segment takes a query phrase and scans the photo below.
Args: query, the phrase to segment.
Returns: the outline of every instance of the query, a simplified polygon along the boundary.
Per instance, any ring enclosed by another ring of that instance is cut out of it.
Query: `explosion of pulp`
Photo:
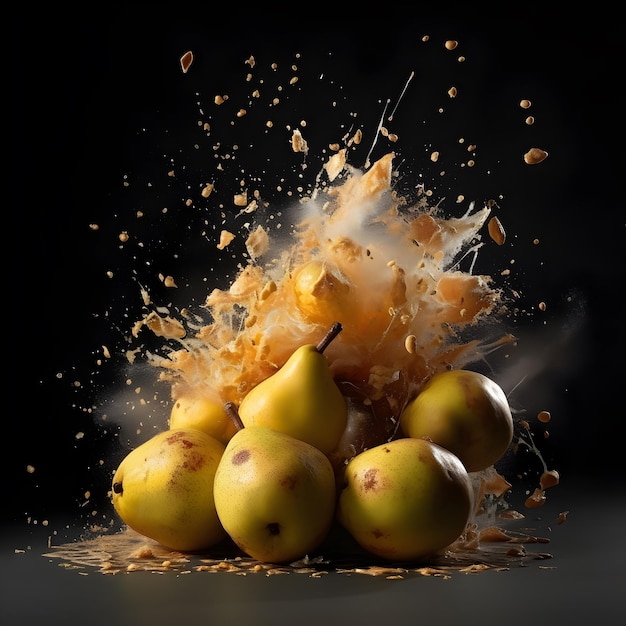
[[[441,370],[463,367],[484,357],[490,350],[513,339],[509,334],[489,338],[482,321],[491,320],[506,308],[501,294],[489,276],[477,275],[461,269],[462,260],[476,257],[490,208],[470,209],[460,218],[445,218],[423,198],[412,205],[393,191],[393,153],[386,154],[364,172],[347,165],[344,149],[329,158],[311,196],[302,200],[304,217],[293,232],[293,240],[279,249],[261,223],[253,229],[246,243],[251,259],[241,270],[228,290],[213,289],[204,303],[213,320],[205,325],[194,324],[194,320],[148,313],[133,328],[136,336],[144,325],[165,339],[178,341],[181,347],[164,356],[149,355],[153,363],[163,369],[162,378],[172,383],[172,398],[194,394],[237,405],[251,388],[278,370],[299,345],[316,342],[334,322],[340,322],[344,332],[325,350],[334,378],[361,413],[365,406],[384,441],[395,434],[398,414],[429,377]]]

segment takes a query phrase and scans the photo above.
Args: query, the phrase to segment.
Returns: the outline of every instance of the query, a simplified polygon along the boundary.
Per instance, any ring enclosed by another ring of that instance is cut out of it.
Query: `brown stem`
[[[316,346],[316,350],[322,354],[328,346],[337,336],[343,329],[341,323],[335,322],[326,334]]]
[[[240,417],[236,405],[230,401],[225,403],[224,407],[225,411],[228,416],[236,426],[237,430],[241,430],[245,427]]]

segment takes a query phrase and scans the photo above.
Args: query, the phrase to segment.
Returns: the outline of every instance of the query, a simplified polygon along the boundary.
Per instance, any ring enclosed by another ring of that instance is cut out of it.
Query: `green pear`
[[[337,519],[363,549],[379,557],[389,560],[412,561],[429,557],[454,542],[465,530],[473,508],[473,492],[468,473],[458,458],[446,449],[424,439],[400,438],[364,451],[350,460],[345,470],[345,486],[339,494],[337,505]]]
[[[171,409],[169,425],[170,429],[183,428],[194,428],[203,431],[219,440],[225,445],[236,431],[236,427],[224,409],[224,402],[218,398],[194,393],[187,393],[177,397]]]
[[[229,441],[216,472],[214,486],[215,505],[221,523],[235,544],[248,555],[262,562],[283,563],[303,558],[318,547],[327,536],[334,520],[336,493],[334,473],[330,460],[318,448],[284,433],[265,426],[252,425],[242,428]]]
[[[507,450],[512,441],[513,433],[513,419],[507,398],[503,390],[495,381],[477,372],[459,369],[442,372],[434,375],[412,401],[408,403],[400,416],[400,428],[405,435],[418,438],[426,437],[449,450],[459,457],[469,472],[475,472],[488,468],[499,460]]]
[[[217,515],[213,493],[214,477],[225,448],[220,441],[197,429],[175,429],[158,433],[129,453],[122,461],[115,472],[112,483],[112,499],[115,510],[127,526],[171,549],[182,551],[192,551],[209,548],[227,537]]]
[[[346,427],[348,416],[347,404],[333,377],[327,360],[323,353],[325,348],[343,328],[337,322],[318,345],[306,344],[296,349],[282,367],[275,373],[262,381],[245,395],[238,409],[239,415],[245,427],[256,425],[266,426],[285,433],[313,445],[329,455],[336,447]]]

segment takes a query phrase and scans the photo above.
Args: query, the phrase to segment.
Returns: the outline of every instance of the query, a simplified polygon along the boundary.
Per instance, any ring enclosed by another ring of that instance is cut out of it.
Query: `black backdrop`
[[[5,160],[9,168],[6,230],[5,309],[7,427],[3,462],[9,493],[2,511],[8,522],[77,514],[88,489],[95,503],[105,498],[98,461],[121,454],[114,431],[103,432],[90,412],[110,385],[122,385],[123,373],[92,374],[96,352],[114,330],[99,315],[113,302],[119,311],[136,296],[117,292],[105,275],[110,265],[122,266],[115,247],[91,236],[89,223],[116,219],[120,206],[134,202],[123,195],[122,178],[127,171],[148,177],[153,168],[162,166],[161,153],[138,130],[144,126],[185,129],[203,71],[208,94],[226,85],[233,67],[252,54],[270,57],[302,50],[303,58],[333,52],[337,67],[344,67],[355,109],[366,109],[374,125],[380,114],[380,98],[396,98],[418,57],[422,33],[434,40],[458,39],[479,68],[477,94],[487,102],[517,101],[520,94],[531,93],[537,117],[535,128],[492,140],[518,156],[530,135],[551,153],[547,160],[531,172],[518,167],[520,181],[505,172],[513,229],[533,219],[546,243],[539,261],[532,256],[519,280],[528,300],[548,300],[547,323],[529,347],[528,356],[541,363],[541,373],[522,397],[533,408],[554,408],[554,423],[548,453],[570,485],[589,480],[606,487],[621,470],[623,403],[621,397],[624,338],[620,302],[624,279],[624,201],[616,185],[625,163],[621,151],[624,133],[619,91],[621,51],[615,16],[575,16],[562,23],[559,15],[523,5],[510,12],[498,14],[448,7],[438,10],[397,7],[371,17],[347,8],[308,9],[289,16],[284,8],[246,9],[218,15],[212,7],[181,9],[159,3],[47,7],[26,4],[10,10],[10,41],[7,129],[12,140]],[[183,263],[190,260],[160,231],[139,267],[149,256]],[[194,82],[185,81],[177,61],[186,49],[200,50]],[[478,124],[484,137],[490,129],[507,127],[497,110],[487,109]],[[415,142],[429,141],[418,124],[410,125],[410,111],[404,111],[406,126],[415,132]],[[163,146],[184,143],[182,136],[166,138]],[[521,266],[525,248],[520,245],[514,251]]]

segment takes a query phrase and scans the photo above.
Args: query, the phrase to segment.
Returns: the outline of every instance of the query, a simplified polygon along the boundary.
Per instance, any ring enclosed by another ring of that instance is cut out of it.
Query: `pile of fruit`
[[[344,445],[348,433],[364,410],[333,375],[324,351],[344,328],[336,322],[318,344],[304,344],[294,351],[281,367],[249,390],[238,405],[230,401],[223,403],[192,393],[176,398],[170,417],[169,427],[131,451],[122,461],[112,479],[112,499],[116,511],[127,526],[175,551],[202,551],[229,539],[244,553],[262,562],[287,563],[309,556],[324,543],[335,523],[341,525],[366,552],[384,559],[410,561],[425,558],[446,548],[463,534],[480,504],[481,494],[471,477],[493,466],[505,454],[513,439],[513,420],[505,392],[491,379],[470,369],[451,369],[434,373],[402,409],[393,432],[349,433],[350,446]]]

